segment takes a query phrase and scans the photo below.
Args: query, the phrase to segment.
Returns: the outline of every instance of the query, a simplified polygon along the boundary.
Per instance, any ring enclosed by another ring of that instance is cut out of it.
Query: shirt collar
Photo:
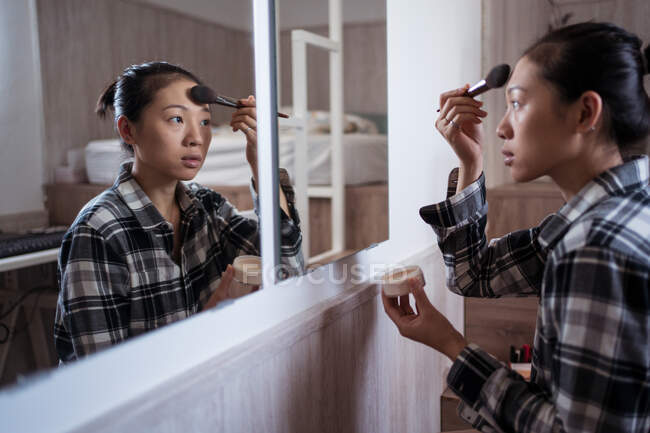
[[[129,161],[121,164],[119,174],[112,188],[118,192],[144,229],[149,229],[168,223],[163,217],[132,175],[132,170],[133,162]],[[195,202],[196,199],[186,185],[179,181],[176,190],[176,197],[180,206],[182,213],[191,217],[197,210]]]
[[[571,225],[575,221],[582,215],[599,203],[609,197],[622,195],[626,195],[633,191],[647,187],[649,182],[649,161],[648,156],[643,155],[629,158],[621,165],[612,168],[600,174],[585,185],[579,192],[560,208],[558,212],[544,226],[539,234],[538,241],[543,248],[552,247],[564,235]]]

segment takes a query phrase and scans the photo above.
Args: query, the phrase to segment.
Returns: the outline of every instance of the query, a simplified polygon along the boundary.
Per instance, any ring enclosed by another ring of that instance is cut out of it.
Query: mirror
[[[193,138],[171,139],[172,145],[181,142],[183,151],[202,148],[209,138],[211,146],[201,158],[202,168],[188,178],[217,192],[191,190],[204,209],[203,214],[192,208],[198,205],[176,191],[177,215],[172,204],[167,215],[148,193],[146,201],[132,184],[113,197],[112,207],[128,211],[119,222],[105,220],[106,225],[84,227],[84,238],[94,239],[112,231],[114,239],[122,239],[121,246],[105,247],[100,244],[63,248],[66,258],[101,251],[102,257],[91,263],[87,257],[74,273],[64,273],[63,279],[78,278],[79,303],[68,303],[65,315],[56,319],[58,289],[56,259],[63,231],[68,229],[84,205],[114,183],[124,156],[110,111],[102,120],[94,112],[98,96],[127,66],[157,59],[182,66],[221,94],[240,99],[255,93],[252,2],[184,0],[100,0],[92,2],[35,0],[28,2],[1,2],[0,7],[3,36],[1,54],[5,67],[0,82],[3,98],[1,114],[3,130],[12,132],[3,138],[1,163],[0,240],[6,251],[10,241],[50,246],[3,255],[0,259],[0,385],[7,386],[36,371],[57,366],[59,355],[88,354],[194,314],[211,299],[204,288],[217,289],[223,268],[238,255],[259,255],[259,237],[251,187],[252,172],[245,135],[230,128],[232,108],[213,105],[209,114],[187,98],[189,87],[182,87],[157,114],[171,113],[161,121],[196,125]],[[161,131],[139,127],[150,118],[129,125],[136,151],[143,153],[146,143],[168,144],[169,135],[148,137],[141,131]],[[106,296],[94,298],[85,292],[89,278],[101,279]],[[230,299],[254,290],[257,284],[251,280],[250,287],[234,284],[226,291]],[[111,313],[94,315],[75,322],[78,312],[87,306]],[[165,151],[163,146],[147,151],[150,158],[159,158]],[[52,331],[55,325],[65,328],[55,346]],[[197,168],[183,153],[181,170]],[[48,226],[26,242],[25,231]],[[183,235],[183,249],[178,249],[174,234]],[[137,225],[137,240],[124,234]],[[232,205],[231,211],[219,199],[224,196]],[[120,290],[124,281],[129,281],[129,290]],[[157,107],[155,98],[145,109]],[[251,270],[250,258],[242,266]],[[158,92],[176,87],[171,83]],[[165,220],[177,221],[169,227]],[[211,116],[211,125],[203,122]]]
[[[386,55],[386,0],[367,0],[351,2],[308,0],[276,0],[278,47],[277,54],[279,111],[292,114],[292,119],[280,119],[278,142],[279,167],[285,167],[292,177],[301,224],[303,253],[308,269],[335,260],[388,238],[387,72]]]

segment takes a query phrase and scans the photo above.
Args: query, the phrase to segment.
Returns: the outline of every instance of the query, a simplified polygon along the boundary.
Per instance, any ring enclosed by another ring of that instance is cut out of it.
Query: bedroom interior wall
[[[553,1],[554,8],[549,0],[483,0],[482,70],[485,75],[495,64],[508,63],[513,67],[524,50],[532,43],[547,32],[551,21],[567,14],[571,14],[568,24],[591,20],[612,22],[636,34],[647,45],[650,41],[650,28],[647,24],[650,17],[650,3],[646,0]],[[505,110],[504,94],[500,91],[485,93],[484,99],[489,115],[486,122],[485,169],[487,186],[490,187],[513,182],[508,168],[504,166],[501,151],[502,141],[495,135],[496,128]],[[650,140],[635,147],[631,152],[636,153],[650,153]],[[645,77],[646,90],[650,90],[650,78]],[[550,181],[544,177],[541,181]]]
[[[40,91],[40,79],[35,10],[33,1],[24,1],[0,0],[0,53],[3,65],[0,71],[0,128],[2,135],[0,142],[0,216],[20,214],[22,219],[27,215],[43,214],[42,171],[43,162],[42,147],[42,103]],[[0,224],[0,229],[4,228],[4,224]]]
[[[111,120],[98,118],[94,113],[96,101],[101,91],[128,65],[153,60],[164,60],[182,65],[218,90],[231,95],[246,95],[254,93],[252,42],[249,33],[225,27],[154,6],[122,0],[98,0],[90,2],[82,0],[37,0],[43,85],[45,133],[46,179],[50,180],[54,167],[64,163],[67,149],[84,147],[90,140],[116,137]],[[230,119],[230,110],[217,106],[214,111],[216,122]]]

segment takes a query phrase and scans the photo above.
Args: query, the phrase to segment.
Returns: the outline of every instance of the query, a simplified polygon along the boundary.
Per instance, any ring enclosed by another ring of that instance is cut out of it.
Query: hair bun
[[[117,80],[107,86],[100,96],[96,104],[95,112],[99,115],[100,118],[105,118],[106,114],[109,109],[114,109],[114,103],[117,84]]]

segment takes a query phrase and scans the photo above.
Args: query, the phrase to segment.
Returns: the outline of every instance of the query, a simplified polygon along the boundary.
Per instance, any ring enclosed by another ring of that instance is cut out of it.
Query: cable
[[[6,317],[17,307],[21,304],[26,297],[37,291],[43,290],[47,290],[47,287],[33,287],[22,294],[14,304],[10,306],[8,310],[6,312],[0,313],[0,320],[4,319]]]
[[[38,303],[42,295],[46,290],[46,288],[43,288],[44,290],[39,291],[36,296],[32,308],[31,312],[28,319],[26,315],[26,320],[25,324],[22,328],[18,329],[14,329],[14,331],[12,334],[12,338],[14,338],[18,335],[27,330],[32,322],[38,309]]]
[[[8,326],[1,322],[0,323],[0,329],[4,330],[6,334],[3,338],[0,339],[0,344],[3,344],[12,339],[17,335],[25,331],[29,326],[33,320],[38,307],[38,302],[42,294],[47,291],[51,287],[35,287],[30,289],[24,293],[4,312],[0,316],[0,320],[6,317],[14,310],[23,303],[26,298],[32,294],[38,292],[38,294],[34,302],[31,313],[29,314],[29,318],[26,318],[26,322],[23,328],[11,330]]]
[[[10,335],[10,331],[8,327],[3,323],[0,323],[0,329],[2,329],[4,330],[6,334],[5,337],[0,339],[0,344],[2,344],[6,343],[9,339]]]

